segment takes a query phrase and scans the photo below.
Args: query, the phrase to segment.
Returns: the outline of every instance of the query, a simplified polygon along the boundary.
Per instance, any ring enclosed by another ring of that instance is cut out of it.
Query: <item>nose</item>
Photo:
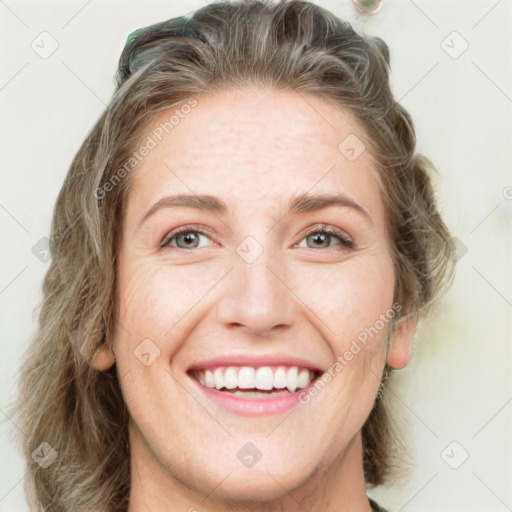
[[[249,263],[240,257],[235,258],[234,267],[227,277],[228,282],[224,284],[222,295],[217,307],[217,318],[219,322],[229,328],[245,329],[251,334],[266,335],[275,330],[284,329],[292,325],[297,313],[295,297],[287,281],[286,270],[279,262],[279,258],[273,258],[269,251],[264,251],[255,261]]]

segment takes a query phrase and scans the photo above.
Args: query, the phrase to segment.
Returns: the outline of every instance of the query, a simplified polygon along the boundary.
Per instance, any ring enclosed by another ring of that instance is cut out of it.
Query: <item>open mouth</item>
[[[306,387],[319,376],[320,372],[315,370],[296,366],[267,366],[255,367],[243,366],[239,367],[233,366],[221,366],[214,368],[189,370],[188,374],[206,388],[236,396],[248,398],[290,395],[298,392]]]

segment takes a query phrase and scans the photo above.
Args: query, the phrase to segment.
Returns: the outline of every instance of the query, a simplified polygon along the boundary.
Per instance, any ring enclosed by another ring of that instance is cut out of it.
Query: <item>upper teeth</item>
[[[219,367],[214,370],[199,370],[195,372],[196,376],[200,383],[210,388],[223,389],[221,388],[233,389],[237,388],[242,389],[249,389],[270,390],[274,388],[279,389],[287,388],[291,392],[295,392],[297,388],[305,388],[315,377],[314,373],[305,368],[280,366],[276,367],[265,366],[256,368],[246,366],[240,367],[231,367]]]

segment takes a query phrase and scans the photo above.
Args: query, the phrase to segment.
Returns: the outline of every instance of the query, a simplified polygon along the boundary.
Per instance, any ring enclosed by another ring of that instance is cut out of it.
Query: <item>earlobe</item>
[[[95,353],[92,359],[91,364],[92,367],[99,371],[105,371],[109,369],[115,362],[115,356],[113,352],[107,344],[104,341],[98,348]]]
[[[413,336],[417,326],[418,318],[416,317],[410,317],[396,323],[394,334],[387,354],[387,363],[394,369],[402,369],[407,365],[411,357],[412,351],[412,344]]]

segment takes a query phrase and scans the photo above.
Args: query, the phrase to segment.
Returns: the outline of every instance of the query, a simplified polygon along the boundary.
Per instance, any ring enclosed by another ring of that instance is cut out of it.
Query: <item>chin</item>
[[[307,483],[317,472],[319,465],[314,461],[305,461],[300,450],[295,449],[293,453],[285,453],[276,446],[273,451],[267,440],[267,445],[263,451],[271,453],[270,457],[264,455],[251,467],[246,467],[237,460],[234,464],[229,461],[229,463],[219,465],[218,460],[222,458],[221,454],[209,459],[209,467],[203,466],[204,473],[208,475],[208,483],[205,490],[207,494],[215,487],[215,496],[220,500],[247,501],[270,501],[282,498],[295,489]],[[254,440],[255,444],[264,444]],[[296,446],[300,446],[301,442],[297,442]],[[233,453],[230,449],[228,453]]]
[[[232,473],[226,478],[226,473],[223,475],[218,474],[219,481],[225,478],[224,482],[215,490],[215,496],[219,499],[225,501],[234,501],[263,502],[281,499],[307,480],[307,475],[302,472],[290,471],[286,473],[280,473],[274,470],[262,466],[258,469],[254,468],[243,470],[234,469]]]

